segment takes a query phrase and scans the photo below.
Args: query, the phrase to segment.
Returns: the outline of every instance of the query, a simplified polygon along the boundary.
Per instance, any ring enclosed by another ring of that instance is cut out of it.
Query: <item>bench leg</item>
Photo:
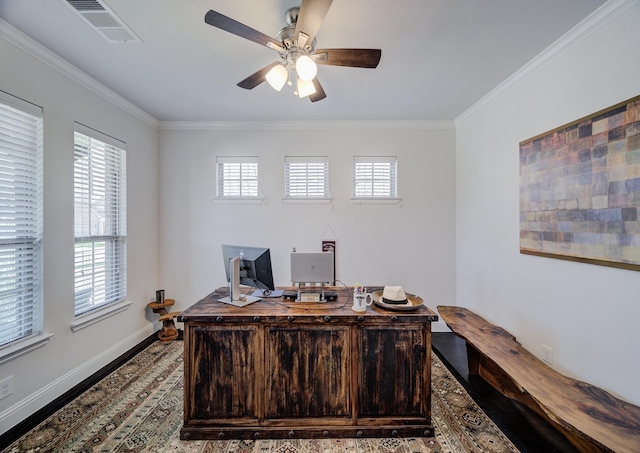
[[[468,369],[469,375],[479,375],[480,353],[472,346],[465,342],[466,346],[468,363]]]

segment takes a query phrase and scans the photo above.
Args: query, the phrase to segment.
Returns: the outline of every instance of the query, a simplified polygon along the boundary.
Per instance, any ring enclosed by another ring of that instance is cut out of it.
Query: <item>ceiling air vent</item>
[[[128,43],[141,42],[140,38],[130,29],[125,24],[104,2],[104,0],[65,0],[74,10],[78,15],[108,41],[112,43]]]

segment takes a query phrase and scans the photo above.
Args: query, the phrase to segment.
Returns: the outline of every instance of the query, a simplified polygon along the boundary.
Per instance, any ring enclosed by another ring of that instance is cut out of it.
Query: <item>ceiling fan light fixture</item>
[[[281,59],[262,68],[236,84],[241,88],[251,90],[266,80],[275,90],[280,91],[285,84],[292,85],[294,80],[297,82],[294,94],[301,97],[309,97],[312,103],[327,98],[324,89],[316,77],[318,71],[317,64],[361,68],[377,68],[381,55],[381,49],[334,48],[330,49],[316,49],[316,35],[333,0],[301,0],[301,6],[289,8],[285,15],[287,25],[278,32],[275,39],[242,23],[213,10],[209,10],[205,15],[205,23],[224,31],[277,51]],[[68,2],[89,3],[93,2],[98,3],[105,0],[65,0]]]
[[[268,71],[265,77],[267,81],[276,91],[280,91],[287,81],[288,77],[288,72],[284,66],[280,64],[278,64]]]
[[[312,81],[308,81],[298,78],[297,83],[297,91],[300,98],[303,98],[316,93],[316,89]]]
[[[295,67],[299,78],[305,81],[310,82],[316,77],[317,73],[317,65],[310,57],[306,55],[302,55],[296,59]]]

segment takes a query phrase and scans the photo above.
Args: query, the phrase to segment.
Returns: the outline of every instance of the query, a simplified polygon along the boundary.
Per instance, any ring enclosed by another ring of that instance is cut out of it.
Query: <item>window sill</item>
[[[10,361],[46,345],[54,334],[50,333],[42,333],[17,342],[13,345],[3,348],[0,352],[0,366]]]
[[[214,197],[212,201],[216,204],[263,204],[263,198],[259,197]]]
[[[320,198],[318,197],[314,198],[292,197],[283,197],[280,201],[284,204],[331,204],[332,198]]]
[[[400,206],[402,203],[402,198],[377,198],[371,197],[363,198],[359,198],[353,197],[355,198],[351,198],[351,204],[360,204],[383,205],[396,205]]]
[[[112,316],[125,310],[131,305],[132,301],[122,301],[124,302],[115,303],[80,316],[71,325],[71,331],[76,332],[96,323],[108,317]]]

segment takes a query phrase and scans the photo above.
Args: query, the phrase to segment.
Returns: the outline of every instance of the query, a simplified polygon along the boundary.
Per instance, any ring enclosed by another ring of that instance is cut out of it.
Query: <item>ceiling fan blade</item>
[[[217,12],[212,10],[211,10],[206,13],[205,18],[206,23],[220,29],[254,42],[278,50],[283,50],[281,43],[270,37],[250,27]]]
[[[317,49],[314,56],[314,60],[319,64],[341,66],[367,68],[376,68],[381,58],[381,49],[360,49],[340,48],[338,49]],[[326,53],[326,59],[324,56]]]
[[[299,32],[302,32],[309,37],[305,41],[311,43],[319,30],[330,7],[333,0],[302,0],[296,24],[296,28],[294,34],[295,39],[298,40],[299,46],[303,48],[304,44],[300,44]]]
[[[239,87],[250,90],[254,88],[266,80],[266,75],[270,69],[281,63],[278,61],[276,61],[254,73],[237,84]]]
[[[310,95],[309,98],[312,102],[316,102],[326,98],[326,94],[323,88],[320,83],[317,78],[313,78],[313,83],[316,90],[316,92]]]

